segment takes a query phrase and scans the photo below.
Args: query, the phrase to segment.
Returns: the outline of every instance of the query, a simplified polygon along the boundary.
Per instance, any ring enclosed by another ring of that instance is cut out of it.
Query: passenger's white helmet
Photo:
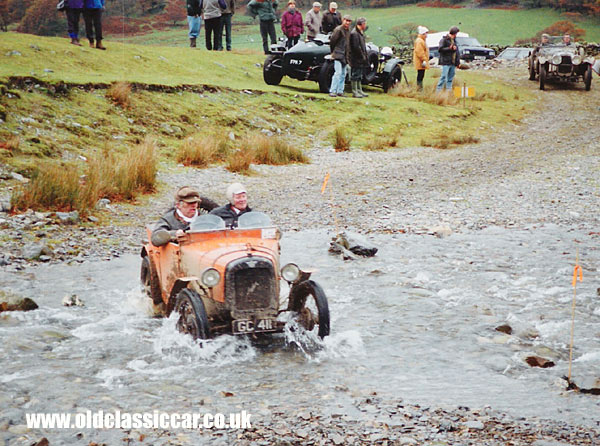
[[[383,47],[380,52],[384,56],[393,56],[393,50],[389,47],[385,46],[387,47]]]

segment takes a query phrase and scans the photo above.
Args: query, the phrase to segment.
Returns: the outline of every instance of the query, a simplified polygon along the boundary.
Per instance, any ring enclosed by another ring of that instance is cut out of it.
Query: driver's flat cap
[[[189,203],[199,202],[201,201],[199,192],[192,187],[188,186],[184,186],[177,191],[175,195],[175,199],[177,202],[182,201]]]
[[[347,14],[348,15],[344,15],[343,18],[343,20],[347,20],[352,21],[352,17],[351,16]]]

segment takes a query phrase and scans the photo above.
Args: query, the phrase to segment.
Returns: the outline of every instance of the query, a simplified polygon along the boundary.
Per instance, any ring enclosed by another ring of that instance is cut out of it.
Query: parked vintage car
[[[591,89],[592,75],[592,66],[594,63],[594,57],[585,57],[585,49],[574,44],[565,45],[562,41],[562,37],[558,36],[551,36],[549,44],[537,47],[532,53],[529,59],[529,80],[539,80],[539,89],[544,90],[547,82],[574,82],[583,81],[587,92]]]
[[[269,85],[279,85],[283,77],[287,76],[299,80],[309,80],[318,82],[320,92],[328,93],[334,72],[334,64],[330,58],[329,35],[319,34],[314,40],[306,42],[299,42],[287,51],[282,42],[271,46],[271,50],[264,63],[263,70],[264,81]],[[404,62],[394,56],[390,47],[383,47],[380,52],[378,47],[371,43],[367,43],[367,48],[369,64],[369,68],[363,76],[362,84],[367,85],[381,86],[385,92],[402,80],[402,66]]]
[[[177,326],[180,331],[191,334],[195,339],[206,339],[224,333],[237,335],[282,332],[286,322],[279,316],[286,312],[291,312],[301,326],[310,331],[314,330],[322,338],[330,333],[330,322],[327,298],[322,288],[310,278],[310,273],[303,271],[295,264],[289,263],[280,268],[280,232],[265,214],[258,212],[249,212],[240,216],[237,229],[226,228],[224,221],[218,216],[208,214],[197,217],[186,234],[176,242],[170,242],[160,247],[155,246],[150,242],[145,243],[142,249],[141,280],[143,290],[161,312],[167,316],[175,310],[179,315]],[[280,279],[285,280],[290,286],[287,307],[280,308]],[[148,239],[152,234],[148,228]]]
[[[503,50],[496,58],[502,60],[518,60],[527,59],[531,54],[533,48],[521,47],[508,47]]]

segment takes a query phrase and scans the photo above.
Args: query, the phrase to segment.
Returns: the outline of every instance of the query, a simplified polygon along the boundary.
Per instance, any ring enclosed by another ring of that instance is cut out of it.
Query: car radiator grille
[[[245,258],[235,262],[227,268],[226,279],[226,298],[230,305],[237,310],[242,311],[261,309],[265,309],[270,307],[273,299],[277,297],[277,289],[275,285],[275,274],[274,269],[271,263],[265,259],[253,258]]]

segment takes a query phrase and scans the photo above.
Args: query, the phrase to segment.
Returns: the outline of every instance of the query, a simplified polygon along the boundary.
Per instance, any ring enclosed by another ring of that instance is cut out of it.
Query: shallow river
[[[552,226],[515,230],[495,228],[438,239],[431,236],[405,235],[377,235],[370,240],[381,249],[376,257],[348,263],[327,254],[328,233],[322,230],[286,234],[282,240],[282,260],[317,269],[312,277],[327,291],[332,319],[332,335],[317,347],[313,338],[292,334],[275,336],[270,345],[227,336],[206,342],[201,348],[175,330],[175,320],[151,318],[138,284],[140,258],[130,255],[114,261],[37,267],[19,275],[0,272],[2,287],[32,298],[41,306],[38,311],[0,315],[0,418],[20,418],[27,412],[71,412],[121,409],[128,412],[249,411],[255,426],[274,422],[278,408],[315,408],[334,413],[353,413],[352,400],[371,392],[428,405],[483,407],[488,405],[516,416],[535,416],[598,426],[600,398],[565,392],[561,376],[567,374],[573,291],[571,281],[577,246],[584,277],[577,287],[573,376],[577,384],[597,387],[600,371],[599,235]],[[528,367],[523,358],[534,354],[553,360],[557,367],[544,369]],[[62,297],[75,292],[85,303],[85,307],[62,307]],[[120,440],[120,433],[113,430],[92,434],[86,439]],[[53,432],[52,437],[67,444],[74,444],[74,431]],[[512,337],[493,330],[506,322],[514,329]]]

